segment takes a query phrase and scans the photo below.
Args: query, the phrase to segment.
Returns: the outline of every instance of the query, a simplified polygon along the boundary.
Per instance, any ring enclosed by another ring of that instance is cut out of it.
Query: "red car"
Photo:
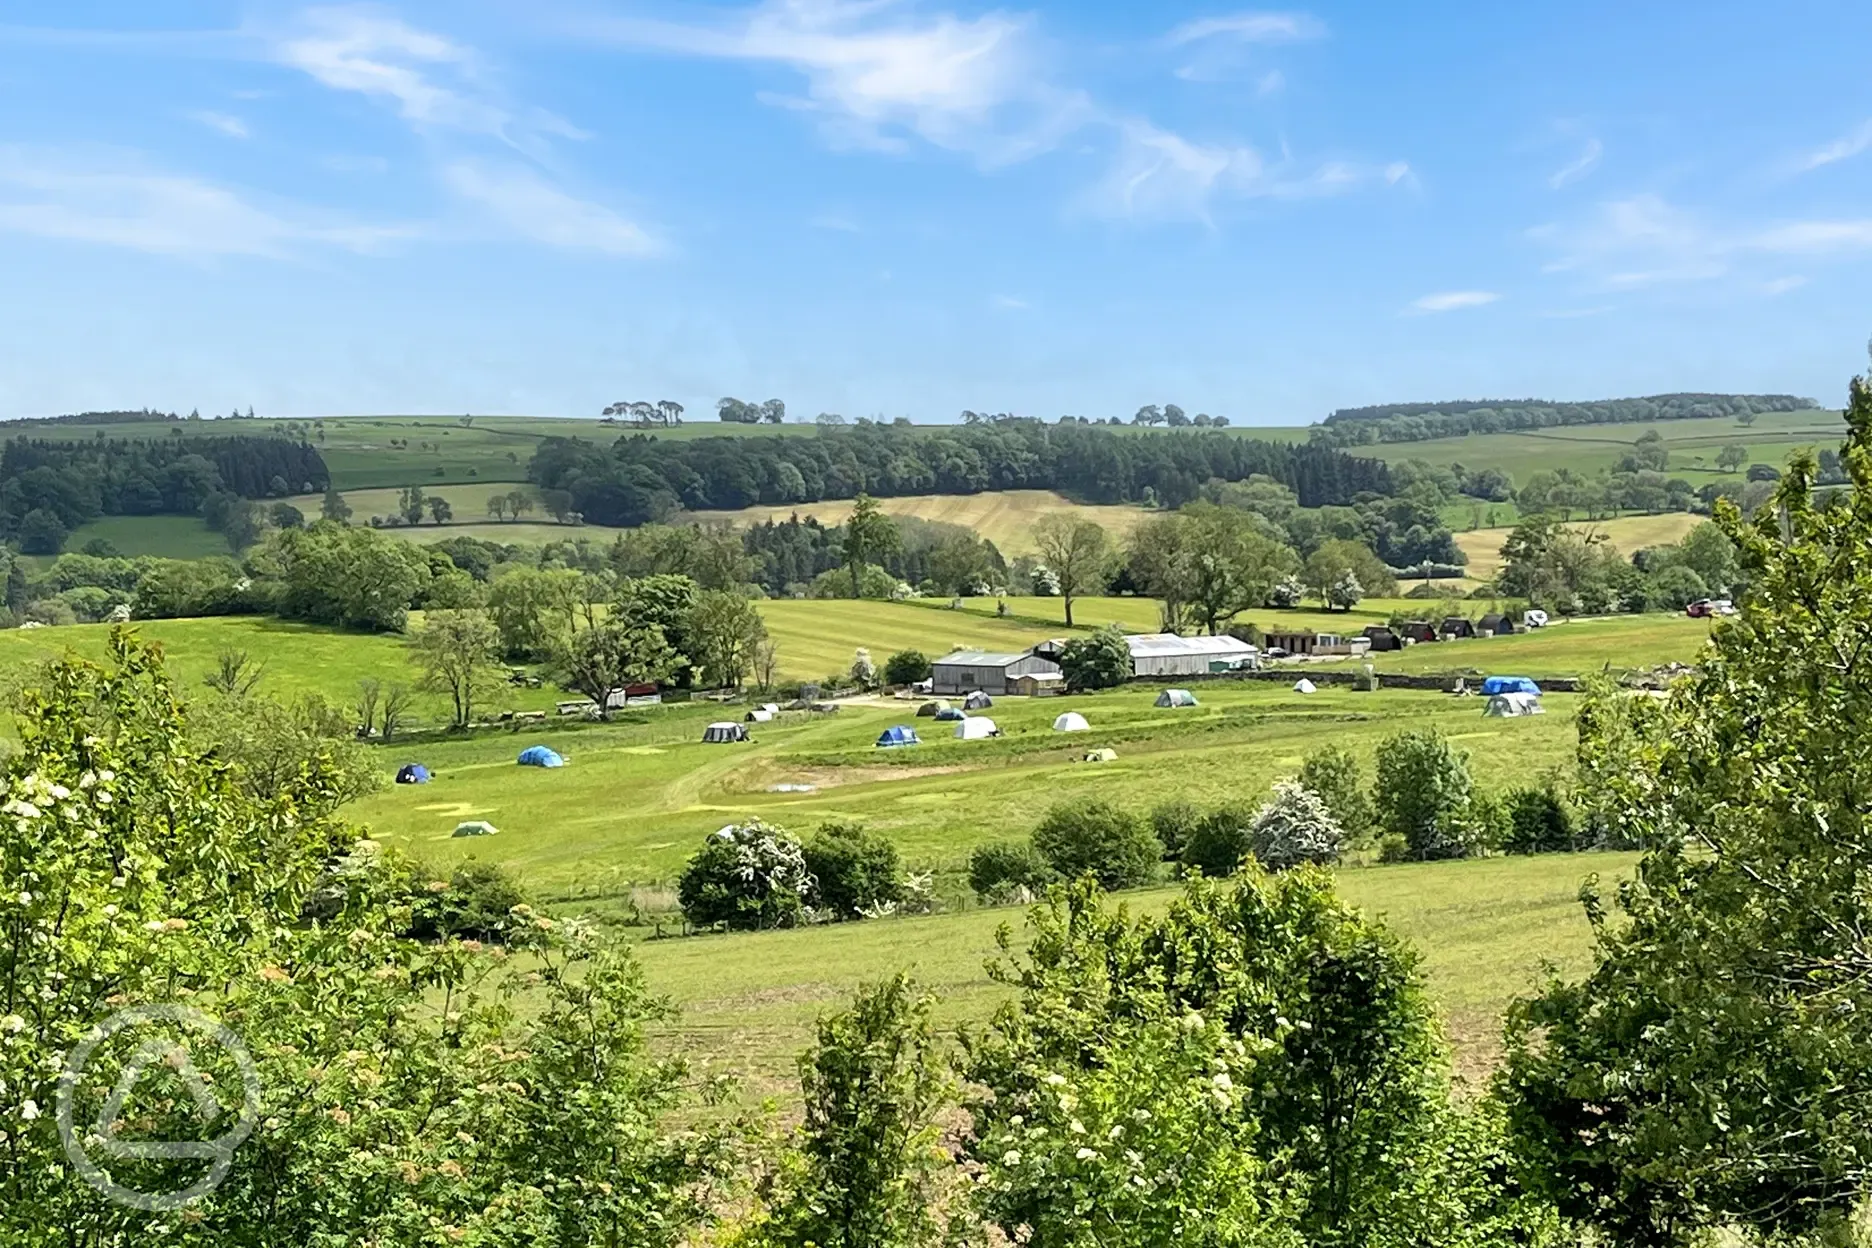
[[[1688,604],[1686,611],[1687,616],[1694,618],[1712,618],[1716,613],[1715,604],[1710,599],[1701,599]]]

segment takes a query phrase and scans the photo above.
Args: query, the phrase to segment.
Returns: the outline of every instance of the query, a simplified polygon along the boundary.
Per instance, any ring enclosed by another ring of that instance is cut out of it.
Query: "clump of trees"
[[[678,896],[686,920],[697,927],[721,926],[733,930],[770,929],[820,921],[856,920],[891,913],[910,901],[915,890],[893,842],[853,824],[829,824],[804,843],[783,828],[756,819],[719,829],[689,861],[678,880]]]
[[[1734,416],[1751,423],[1758,413],[1804,411],[1819,407],[1815,400],[1789,395],[1754,395],[1681,393],[1583,403],[1562,403],[1544,400],[1494,400],[1391,404],[1336,410],[1312,431],[1313,439],[1327,445],[1350,446],[1435,439],[1469,434],[1605,423],[1631,423]]]

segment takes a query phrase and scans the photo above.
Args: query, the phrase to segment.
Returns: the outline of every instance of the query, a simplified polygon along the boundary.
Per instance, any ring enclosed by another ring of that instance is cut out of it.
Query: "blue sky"
[[[1872,39],[1870,5],[1344,3],[1280,10],[1082,0],[989,7],[908,0],[771,0],[748,5],[616,0],[305,5],[174,0],[15,0],[0,7],[0,416],[132,405],[289,415],[367,412],[594,414],[611,400],[675,398],[701,416],[719,395],[786,399],[790,410],[951,420],[961,408],[1107,416],[1166,401],[1251,424],[1305,423],[1340,405],[1454,397],[1601,397],[1681,389],[1791,391],[1838,403],[1872,325],[1872,86],[1854,58]]]

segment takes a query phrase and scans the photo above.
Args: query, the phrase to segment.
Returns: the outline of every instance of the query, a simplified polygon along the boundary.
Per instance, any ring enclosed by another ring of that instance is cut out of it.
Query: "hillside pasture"
[[[1655,428],[1669,452],[1668,475],[1685,477],[1698,485],[1722,479],[1740,480],[1740,473],[1722,473],[1715,465],[1716,454],[1724,445],[1737,444],[1748,450],[1749,461],[1779,466],[1796,447],[1835,445],[1845,436],[1843,421],[1837,410],[1761,414],[1751,427],[1729,417],[1630,424],[1586,425],[1347,448],[1350,453],[1395,462],[1413,458],[1440,464],[1460,463],[1469,469],[1498,468],[1508,471],[1519,485],[1535,472],[1564,468],[1589,476],[1613,467],[1639,437]]]
[[[80,553],[86,544],[95,539],[107,540],[122,557],[132,558],[146,556],[176,559],[194,559],[232,553],[225,538],[197,517],[178,515],[146,515],[142,516],[104,516],[83,525],[71,532],[64,546],[65,552]],[[27,556],[39,564],[49,564],[54,556]]]
[[[1093,505],[1076,503],[1055,492],[1043,490],[1012,490],[968,495],[925,495],[878,499],[880,507],[886,514],[960,525],[972,529],[991,542],[1008,558],[1035,552],[1031,528],[1043,515],[1069,514],[1096,522],[1106,529],[1115,543],[1123,543],[1151,511],[1134,505]],[[854,506],[849,499],[805,504],[752,508],[738,511],[700,511],[677,518],[686,519],[752,524],[785,520],[792,515],[817,519],[828,527],[843,524]]]
[[[1677,543],[1706,518],[1688,513],[1672,512],[1654,515],[1632,515],[1597,521],[1570,523],[1566,527],[1576,532],[1602,534],[1612,549],[1625,557],[1647,547]],[[1495,576],[1504,564],[1500,549],[1512,531],[1511,526],[1458,532],[1454,541],[1467,557],[1467,569],[1473,577],[1485,580]]]
[[[814,1020],[840,1006],[854,988],[908,968],[937,999],[936,1020],[944,1030],[985,1019],[1009,994],[988,976],[985,965],[997,956],[996,932],[1005,923],[1013,929],[1017,949],[1026,943],[1023,913],[1011,907],[782,931],[642,942],[635,951],[651,986],[679,1006],[681,1015],[667,1033],[676,1046],[744,1079],[750,1098],[791,1094],[796,1056],[810,1044]],[[1630,870],[1634,857],[1626,854],[1580,854],[1345,869],[1336,874],[1340,895],[1383,921],[1423,954],[1423,971],[1454,1048],[1458,1074],[1479,1081],[1500,1054],[1500,1025],[1509,1000],[1536,987],[1544,963],[1573,974],[1587,967],[1591,933],[1578,900],[1579,885],[1590,874],[1609,879]],[[1134,912],[1157,913],[1178,893],[1168,888],[1125,894],[1120,900]]]

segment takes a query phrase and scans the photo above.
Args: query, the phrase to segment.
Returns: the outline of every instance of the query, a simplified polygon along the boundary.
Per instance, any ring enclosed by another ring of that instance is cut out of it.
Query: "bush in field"
[[[504,943],[510,931],[532,926],[524,911],[516,916],[515,907],[524,907],[528,899],[516,880],[501,865],[469,858],[444,875],[417,865],[410,871],[411,936],[425,941],[453,937]]]
[[[1184,848],[1202,819],[1202,812],[1193,804],[1186,801],[1176,801],[1159,805],[1151,811],[1150,819],[1153,829],[1164,848],[1165,859],[1169,861],[1181,861]]]
[[[1270,870],[1283,870],[1304,864],[1329,865],[1337,862],[1346,839],[1344,830],[1318,795],[1294,780],[1276,781],[1269,801],[1254,815],[1249,828],[1250,847],[1255,857]]]
[[[678,897],[686,919],[697,927],[724,924],[732,929],[765,929],[792,926],[802,921],[816,898],[816,883],[806,867],[802,845],[786,830],[752,819],[744,824],[726,827],[709,836],[702,849],[689,860],[678,882]]]
[[[969,887],[984,901],[995,903],[1037,896],[1056,878],[1046,859],[1028,842],[1002,842],[979,846],[970,855],[968,869]]]
[[[1333,818],[1343,830],[1348,844],[1356,846],[1368,838],[1372,830],[1373,812],[1362,769],[1354,756],[1342,747],[1332,744],[1307,757],[1298,776],[1299,783],[1317,795]]]
[[[911,649],[896,652],[889,656],[883,670],[883,680],[886,685],[906,685],[929,679],[932,673],[932,665],[930,659],[920,651]]]
[[[1061,804],[1051,809],[1031,836],[1034,848],[1058,876],[1071,880],[1088,874],[1106,889],[1136,887],[1155,878],[1163,847],[1147,823],[1132,812],[1102,800],[1079,804]]]
[[[1061,649],[1060,664],[1068,689],[1078,691],[1115,687],[1124,683],[1133,674],[1130,653],[1123,632],[1114,625],[1108,625],[1090,636],[1072,639]]]
[[[1508,853],[1525,854],[1564,852],[1577,848],[1578,823],[1571,807],[1555,783],[1551,781],[1540,787],[1511,790],[1504,799],[1509,827],[1503,846]]]
[[[804,866],[817,885],[817,905],[840,919],[856,919],[902,903],[907,893],[906,878],[896,844],[857,825],[827,824],[802,846]]]
[[[1402,733],[1386,739],[1378,749],[1376,782],[1372,796],[1379,826],[1387,839],[1387,856],[1422,860],[1466,857],[1475,847],[1476,831],[1469,821],[1473,785],[1465,754],[1455,748],[1435,729]]]
[[[1225,805],[1202,814],[1190,829],[1182,847],[1180,861],[1186,866],[1211,878],[1224,878],[1233,874],[1252,851],[1251,829],[1255,816],[1254,808],[1238,805]]]

